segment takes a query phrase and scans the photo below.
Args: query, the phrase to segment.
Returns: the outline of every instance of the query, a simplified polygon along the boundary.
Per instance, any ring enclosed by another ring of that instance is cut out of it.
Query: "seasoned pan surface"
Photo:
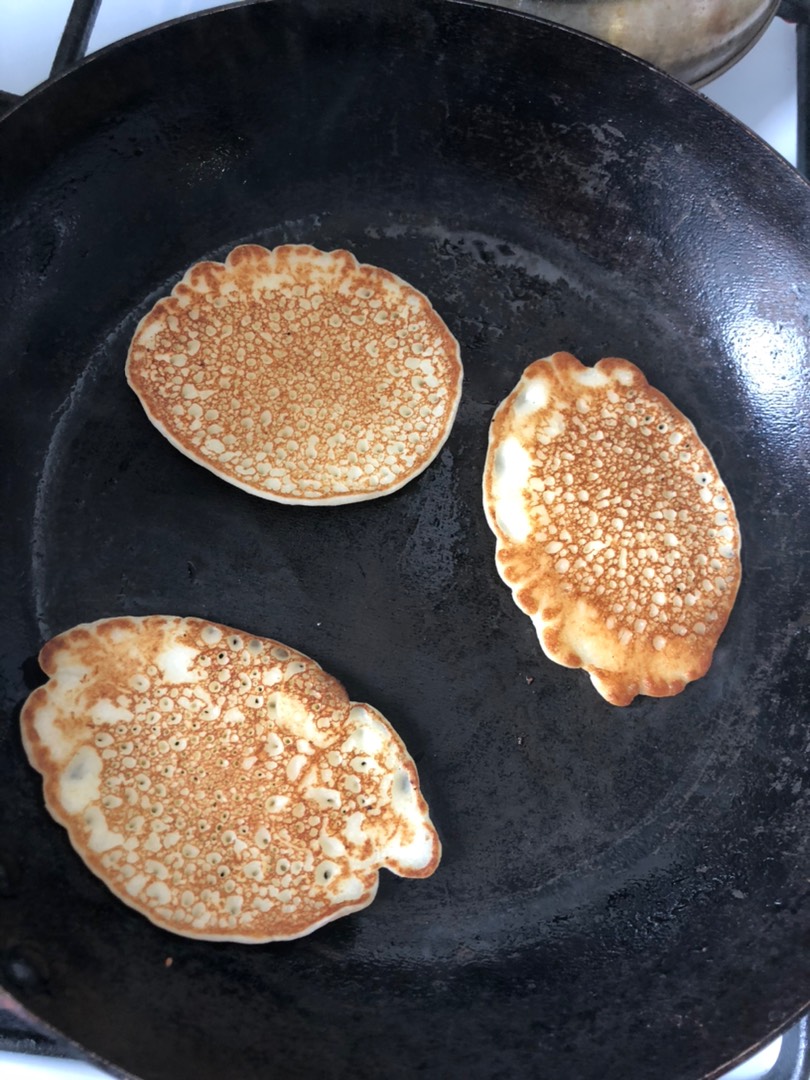
[[[99,1056],[148,1080],[221,1077],[540,1076],[593,1079],[694,1078],[717,1069],[790,1020],[810,998],[805,951],[810,939],[807,872],[808,522],[807,498],[810,197],[804,181],[740,127],[687,89],[622,54],[559,28],[493,8],[430,0],[279,2],[203,15],[128,41],[32,96],[0,124],[0,257],[3,528],[2,723],[0,730],[0,980],[24,1005]],[[81,864],[46,811],[16,730],[20,704],[40,678],[34,659],[42,641],[76,623],[116,614],[196,614],[291,643],[389,716],[413,754],[445,848],[439,872],[423,883],[384,877],[374,906],[298,942],[253,948],[172,938],[117,902]],[[675,698],[609,707],[582,674],[550,664],[497,576],[479,491],[490,416],[529,361],[559,348],[592,362],[607,354],[629,357],[692,419],[730,487],[741,521],[745,578],[710,673]],[[344,247],[424,290],[460,341],[467,381],[450,441],[428,471],[391,497],[343,508],[286,507],[254,499],[180,456],[149,424],[122,375],[127,346],[138,320],[196,259],[218,258],[242,241]]]

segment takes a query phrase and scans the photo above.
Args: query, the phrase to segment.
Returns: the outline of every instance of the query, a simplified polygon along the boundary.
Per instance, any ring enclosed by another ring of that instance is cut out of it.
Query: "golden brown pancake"
[[[395,491],[426,469],[450,434],[461,394],[462,370],[457,342],[425,296],[388,271],[360,263],[347,251],[322,252],[305,245],[285,245],[272,250],[246,244],[231,251],[224,263],[202,262],[192,266],[167,298],[161,299],[141,321],[131,342],[126,367],[127,378],[151,421],[177,449],[231,483],[255,495],[280,502],[327,505],[372,499]]]
[[[280,643],[192,617],[116,617],[78,626],[48,642],[39,657],[49,681],[30,695],[21,714],[23,742],[31,764],[43,775],[45,803],[87,865],[120,899],[168,931],[191,937],[252,943],[295,938],[372,903],[381,865],[404,877],[427,877],[437,868],[441,848],[420,789],[415,765],[391,725],[371,706],[350,702],[342,686],[309,658]]]
[[[732,501],[712,458],[688,419],[629,361],[610,357],[589,368],[563,351],[531,364],[493,416],[484,476],[484,508],[496,540],[496,566],[521,610],[531,617],[546,656],[563,666],[585,668],[599,693],[614,705],[628,705],[637,694],[670,697],[707,672],[718,640],[731,612],[741,579],[740,534]]]

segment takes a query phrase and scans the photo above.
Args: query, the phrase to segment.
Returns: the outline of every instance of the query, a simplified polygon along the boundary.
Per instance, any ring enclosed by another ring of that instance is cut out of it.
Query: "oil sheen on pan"
[[[49,681],[31,694],[21,712],[22,737],[30,763],[43,775],[45,803],[85,863],[120,899],[166,930],[194,938],[256,943],[300,937],[337,918],[367,907],[376,895],[381,866],[403,877],[427,877],[437,868],[442,850],[411,757],[391,725],[372,706],[351,702],[341,684],[310,658],[280,643],[196,618],[148,616],[111,618],[74,627],[45,644],[39,659]]]
[[[496,566],[519,608],[531,617],[545,655],[562,666],[586,669],[596,690],[613,705],[628,705],[637,694],[672,696],[706,673],[736,598],[741,575],[740,533],[732,500],[713,460],[690,421],[627,360],[608,358],[589,368],[564,351],[532,363],[493,416],[484,476],[484,511],[496,538]]]

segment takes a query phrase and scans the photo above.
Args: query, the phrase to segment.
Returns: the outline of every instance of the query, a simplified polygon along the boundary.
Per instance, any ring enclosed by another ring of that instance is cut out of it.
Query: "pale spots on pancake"
[[[50,681],[32,693],[22,710],[22,735],[29,761],[43,774],[46,804],[88,866],[124,901],[165,929],[188,936],[254,942],[294,938],[369,904],[376,893],[380,866],[403,876],[426,877],[437,867],[441,852],[411,757],[390,724],[373,707],[350,702],[342,686],[307,657],[286,646],[197,619],[151,616],[101,620],[66,632],[45,645],[39,660]],[[402,775],[409,781],[404,801]]]
[[[127,377],[150,418],[178,449],[230,482],[257,495],[278,501],[330,504],[370,499],[396,490],[426,468],[449,436],[460,398],[462,374],[458,344],[425,296],[388,271],[360,263],[347,251],[322,252],[300,244],[268,249],[248,244],[233,250],[224,263],[204,262],[191,267],[169,297],[160,300],[138,325],[127,358]]]
[[[484,483],[484,502],[488,520],[497,537],[496,566],[522,609],[533,618],[544,652],[559,663],[588,670],[598,691],[614,704],[626,704],[638,693],[662,696],[676,693],[708,669],[716,643],[727,621],[740,581],[740,536],[731,498],[709,453],[690,422],[627,361],[609,358],[588,369],[568,353],[559,353],[531,365],[493,418]],[[505,449],[521,459],[520,469],[504,469]],[[520,531],[506,526],[517,519],[524,524]]]

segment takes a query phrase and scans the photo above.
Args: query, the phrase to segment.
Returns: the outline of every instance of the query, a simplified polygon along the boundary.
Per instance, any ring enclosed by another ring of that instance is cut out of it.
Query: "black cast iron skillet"
[[[0,888],[0,982],[33,1012],[106,1060],[150,1080],[288,1077],[550,1077],[574,1080],[693,1080],[721,1067],[789,1022],[810,998],[807,499],[810,194],[801,178],[747,132],[677,82],[586,38],[502,10],[434,0],[279,0],[185,20],[104,53],[26,101],[0,124],[3,560]],[[297,942],[254,948],[172,938],[115,900],[83,866],[45,810],[18,736],[18,707],[39,678],[34,657],[43,640],[82,620],[155,612],[197,614],[286,641],[308,653],[393,720],[414,755],[446,851],[439,872],[423,883],[384,877],[374,906]],[[677,697],[613,709],[594,693],[585,675],[550,664],[493,569],[493,541],[481,511],[480,480],[490,415],[530,360],[555,350],[630,357],[697,424],[736,500],[744,541],[743,588],[709,674]],[[424,475],[388,499],[341,508],[286,508],[247,496],[181,456],[150,426],[122,374],[128,341],[140,316],[198,258],[219,258],[241,241],[342,246],[399,274],[429,295],[460,341],[468,375],[458,420],[445,450]]]

